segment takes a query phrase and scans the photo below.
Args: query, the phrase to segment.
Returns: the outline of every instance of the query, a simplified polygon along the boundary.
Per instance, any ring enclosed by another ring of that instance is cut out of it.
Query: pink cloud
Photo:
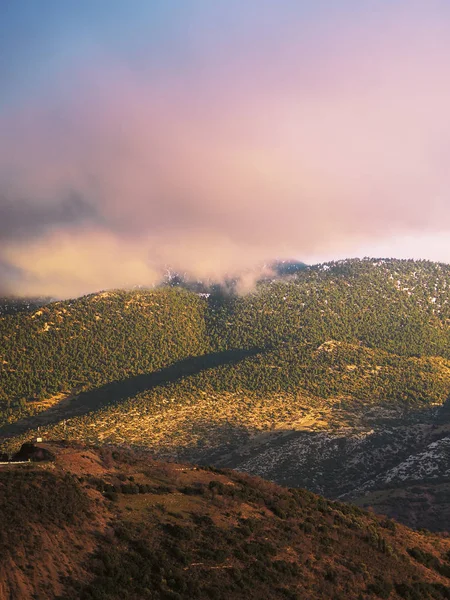
[[[298,42],[293,31],[274,54],[254,53],[244,46],[220,61],[205,61],[205,71],[192,73],[192,78],[149,75],[103,59],[94,65],[82,65],[69,81],[0,120],[0,181],[11,204],[25,200],[37,209],[57,207],[69,192],[75,192],[94,208],[91,221],[52,223],[37,235],[29,222],[29,236],[8,236],[0,245],[0,258],[24,271],[21,291],[72,295],[99,288],[156,281],[164,265],[170,264],[197,277],[221,277],[277,257],[282,258],[357,251],[363,241],[369,244],[397,235],[413,236],[423,230],[450,231],[450,119],[450,82],[447,74],[450,55],[449,23],[430,17],[417,5],[408,12],[381,12],[370,21],[342,22]]]

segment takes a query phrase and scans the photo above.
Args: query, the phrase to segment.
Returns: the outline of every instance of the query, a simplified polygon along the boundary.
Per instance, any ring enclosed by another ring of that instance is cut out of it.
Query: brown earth
[[[392,521],[349,505],[329,501],[304,490],[288,489],[236,472],[154,461],[147,452],[110,448],[99,449],[60,443],[42,444],[57,456],[55,461],[16,467],[11,465],[0,471],[0,598],[7,600],[74,599],[178,599],[281,598],[301,599],[450,598],[450,538],[414,531]]]

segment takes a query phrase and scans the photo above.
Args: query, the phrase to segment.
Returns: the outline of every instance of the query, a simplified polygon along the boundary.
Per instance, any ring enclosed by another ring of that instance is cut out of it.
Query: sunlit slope
[[[211,370],[206,357],[193,389],[236,394],[291,394],[328,400],[333,397],[344,405],[346,401],[393,403],[410,407],[442,403],[448,393],[446,359],[450,357],[449,303],[450,267],[440,264],[412,261],[353,260],[307,268],[292,276],[261,282],[254,292],[240,298],[215,291],[210,297],[187,290],[167,288],[152,291],[112,292],[90,295],[77,300],[53,303],[34,311],[0,318],[1,419],[11,421],[49,408],[53,404],[84,391],[94,391],[111,382],[124,382],[177,364],[187,358],[212,355],[220,351],[249,349],[257,354],[234,365],[220,364]],[[111,401],[126,399],[121,395]]]
[[[277,430],[297,430],[322,431],[343,428],[366,428],[376,424],[420,421],[431,422],[436,412],[445,402],[450,392],[450,360],[432,357],[405,357],[342,342],[329,341],[316,348],[283,345],[275,349],[244,358],[232,364],[223,364],[166,382],[132,394],[134,381],[141,382],[139,377],[106,388],[107,403],[90,412],[59,422],[42,420],[39,424],[41,433],[52,439],[67,438],[93,443],[129,443],[150,448],[160,454],[195,456],[229,445],[237,447],[256,434]],[[78,401],[94,406],[101,391],[94,391],[79,395]]]

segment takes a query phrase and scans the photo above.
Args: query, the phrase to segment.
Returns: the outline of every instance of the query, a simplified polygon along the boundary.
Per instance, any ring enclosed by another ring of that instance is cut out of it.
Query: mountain
[[[261,281],[250,294],[239,296],[219,288],[207,294],[174,286],[152,290],[112,291],[45,305],[39,309],[1,317],[0,449],[11,451],[37,433],[47,439],[71,439],[94,444],[121,444],[148,448],[156,456],[236,468],[291,486],[301,486],[333,498],[351,499],[363,505],[368,501],[400,519],[413,526],[450,529],[450,505],[439,487],[450,480],[446,461],[449,438],[447,399],[450,393],[450,266],[431,262],[367,259],[322,264]],[[442,499],[427,511],[410,490],[420,484],[424,497]],[[410,510],[399,510],[398,496],[410,498]],[[443,518],[436,519],[437,505]]]
[[[0,594],[1,598],[88,600],[106,598],[110,600],[244,598],[299,599],[348,598],[439,599],[450,598],[450,540],[446,537],[417,532],[351,505],[330,501],[305,490],[284,488],[244,474],[184,464],[153,461],[146,452],[107,447],[97,448],[54,442],[38,446],[55,460],[0,466]]]
[[[16,297],[0,297],[0,316],[35,310],[40,307],[51,302],[53,298],[47,297]]]

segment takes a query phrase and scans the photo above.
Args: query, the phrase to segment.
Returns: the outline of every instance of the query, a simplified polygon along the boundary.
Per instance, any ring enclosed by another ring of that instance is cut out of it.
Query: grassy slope
[[[0,486],[7,485],[8,493],[0,495],[2,520],[0,590],[24,598],[130,599],[261,598],[343,599],[356,598],[450,598],[450,540],[414,531],[351,506],[328,501],[304,490],[290,490],[230,471],[219,471],[153,461],[136,452],[51,445],[58,458],[50,468],[43,464],[0,473]]]

